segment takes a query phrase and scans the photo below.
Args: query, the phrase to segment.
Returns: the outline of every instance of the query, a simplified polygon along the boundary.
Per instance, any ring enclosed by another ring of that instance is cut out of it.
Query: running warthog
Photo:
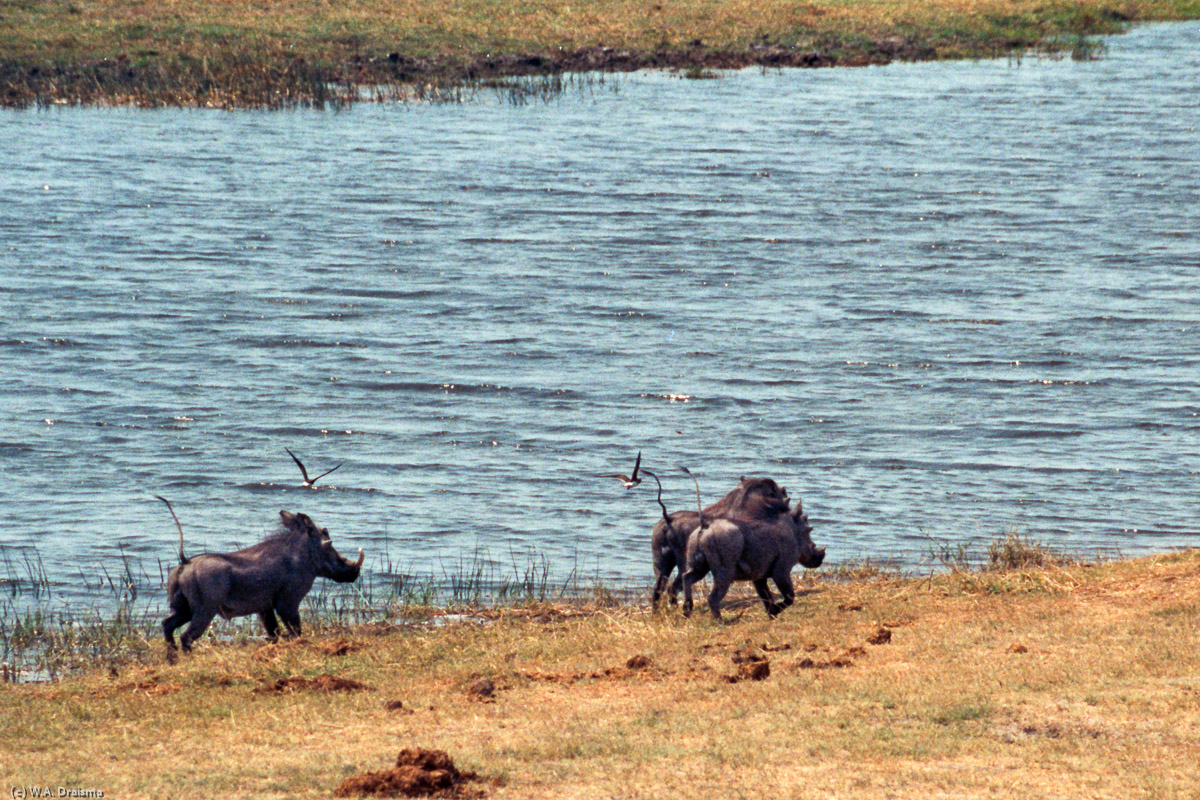
[[[681,510],[664,516],[655,526],[652,533],[652,551],[656,582],[653,590],[652,605],[657,606],[663,594],[667,591],[670,602],[674,604],[682,584],[688,537],[699,525],[700,516],[697,511]],[[742,519],[768,521],[788,513],[790,503],[786,490],[770,478],[747,478],[743,477],[736,488],[703,511],[706,524],[717,519]],[[672,582],[670,577],[677,567],[678,573]]]
[[[181,531],[180,563],[168,575],[167,592],[172,613],[162,624],[170,658],[175,650],[174,631],[190,621],[188,628],[181,636],[182,649],[187,652],[218,613],[225,619],[258,613],[270,639],[275,641],[278,631],[277,611],[290,635],[299,636],[301,629],[299,606],[318,576],[345,583],[358,579],[364,556],[360,548],[357,562],[347,561],[335,550],[326,529],[317,527],[306,514],[281,511],[281,529],[260,543],[229,554],[203,554],[187,558],[183,556]]]
[[[793,603],[795,594],[790,573],[798,562],[807,568],[820,567],[826,551],[814,545],[809,535],[812,530],[798,500],[795,510],[770,520],[719,519],[695,529],[689,536],[687,544],[686,568],[683,575],[684,615],[690,615],[692,608],[692,585],[711,571],[713,585],[707,603],[714,618],[721,619],[719,606],[734,580],[751,580],[769,616],[773,618]],[[782,595],[782,602],[775,603],[767,583],[769,578],[774,582]]]

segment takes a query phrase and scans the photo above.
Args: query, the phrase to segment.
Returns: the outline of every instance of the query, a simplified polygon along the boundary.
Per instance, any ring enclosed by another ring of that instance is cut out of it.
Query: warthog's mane
[[[752,516],[773,516],[787,511],[790,504],[785,497],[781,508],[770,511],[764,508],[755,508],[759,503],[750,504],[747,499],[754,494],[764,495],[783,491],[772,478],[743,478],[738,485],[721,499],[704,509],[705,516],[722,517],[745,514],[749,511]]]

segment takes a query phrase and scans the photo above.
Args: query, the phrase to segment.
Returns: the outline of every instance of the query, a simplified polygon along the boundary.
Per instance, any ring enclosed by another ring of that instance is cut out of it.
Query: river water
[[[463,104],[360,105],[344,112],[61,109],[0,113],[0,577],[19,578],[39,559],[59,599],[82,601],[132,557],[155,582],[174,558],[178,533],[155,492],[172,499],[193,552],[249,545],[271,529],[280,509],[303,510],[327,527],[344,554],[364,546],[372,573],[449,574],[471,563],[511,572],[533,561],[628,588],[650,583],[649,531],[659,513],[650,482],[628,491],[604,473],[629,472],[637,455],[662,477],[671,509],[695,505],[687,465],[710,503],[747,475],[772,475],[802,499],[831,565],[869,557],[918,568],[936,545],[976,547],[1012,531],[1079,553],[1140,554],[1199,544],[1200,415],[1200,24],[1143,26],[1111,41],[1101,61],[1024,59],[843,69],[733,72],[709,81],[652,72],[588,82],[556,99],[516,105],[490,93]],[[287,446],[315,473],[345,462],[313,490],[302,489]]]

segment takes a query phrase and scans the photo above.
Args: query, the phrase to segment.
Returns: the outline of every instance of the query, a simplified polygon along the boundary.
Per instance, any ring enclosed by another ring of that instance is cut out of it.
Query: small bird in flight
[[[639,450],[632,476],[626,476],[622,474],[614,474],[601,476],[606,477],[616,478],[622,481],[626,489],[632,488],[643,481],[639,476],[639,471],[641,455]]]
[[[303,480],[301,486],[308,488],[312,488],[315,483],[321,478],[331,473],[340,467],[342,463],[327,471],[315,477],[310,479],[306,470],[302,463],[286,446],[285,449],[298,466],[302,474]]]

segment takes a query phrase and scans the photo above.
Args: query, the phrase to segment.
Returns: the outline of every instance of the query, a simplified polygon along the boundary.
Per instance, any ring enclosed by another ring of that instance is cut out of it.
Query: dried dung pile
[[[466,785],[479,780],[474,772],[463,772],[457,769],[445,751],[419,748],[407,748],[399,752],[395,767],[389,770],[377,772],[368,772],[346,779],[334,792],[337,797],[370,796],[395,797],[416,797],[479,798],[485,795],[483,790]]]

